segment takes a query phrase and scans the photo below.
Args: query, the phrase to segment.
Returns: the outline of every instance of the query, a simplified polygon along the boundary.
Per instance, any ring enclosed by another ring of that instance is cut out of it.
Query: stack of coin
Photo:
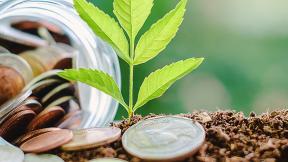
[[[71,47],[67,45],[61,43],[57,43],[46,47],[40,47],[34,50],[28,51],[26,51],[18,55],[23,58],[29,63],[32,68],[34,76],[37,76],[47,71],[54,69],[60,69],[71,68],[72,66],[72,58],[76,53],[76,51]]]
[[[31,67],[29,65],[25,60],[18,56],[10,53],[6,53],[8,54],[0,54],[0,105],[1,105],[21,92],[25,85],[33,78],[32,71]]]
[[[64,129],[76,128],[81,123],[81,113],[76,94],[74,84],[58,77],[56,74],[60,71],[56,70],[50,71],[39,76],[32,80],[24,89],[26,91],[31,91],[31,93],[21,93],[22,96],[18,96],[13,100],[17,100],[4,105],[5,107],[0,107],[0,136],[6,140],[20,147],[24,144],[23,149],[29,152],[37,152],[32,150],[26,149],[27,145],[24,143],[29,142],[30,138],[42,135],[46,138],[47,134],[52,137],[53,135],[47,133],[51,132],[56,133],[60,131],[60,134],[64,134],[69,140],[65,142],[65,140],[60,140],[66,143],[73,138],[69,136],[69,132],[63,133]],[[58,141],[52,148],[60,146],[65,143],[60,144]],[[14,103],[20,99],[22,99],[18,105]]]

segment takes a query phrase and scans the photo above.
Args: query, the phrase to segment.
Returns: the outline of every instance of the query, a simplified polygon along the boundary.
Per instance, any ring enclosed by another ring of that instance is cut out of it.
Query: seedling
[[[153,4],[153,0],[114,0],[113,4],[114,8],[114,13],[118,20],[118,22],[95,6],[85,0],[74,0],[74,5],[80,16],[92,29],[97,35],[112,46],[119,57],[129,64],[130,69],[129,90],[129,101],[128,105],[124,100],[119,88],[111,76],[101,71],[94,69],[69,69],[59,73],[60,76],[66,79],[81,82],[96,88],[111,96],[121,104],[128,112],[129,122],[135,111],[150,101],[163,95],[172,84],[177,80],[183,77],[198,67],[202,62],[204,58],[191,58],[173,63],[155,71],[145,78],[140,88],[136,104],[133,103],[133,94],[134,66],[142,64],[157,56],[160,52],[164,50],[168,44],[175,36],[182,22],[185,11],[187,0],[180,0],[177,6],[154,24],[140,38],[136,45],[135,38],[150,14]]]

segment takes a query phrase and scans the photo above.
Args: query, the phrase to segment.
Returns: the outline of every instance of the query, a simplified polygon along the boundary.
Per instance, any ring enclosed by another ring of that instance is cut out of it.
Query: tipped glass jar
[[[0,37],[4,38],[11,41],[5,45],[3,45],[3,40],[0,39],[0,46],[4,46],[6,48],[13,53],[21,53],[22,47],[43,47],[47,46],[47,42],[37,37],[30,37],[20,30],[28,30],[33,26],[38,25],[43,26],[53,32],[64,36],[67,40],[59,38],[60,42],[69,44],[73,48],[78,50],[78,54],[73,59],[73,68],[89,68],[102,70],[114,77],[114,78],[120,86],[120,72],[118,60],[116,55],[112,48],[96,36],[86,23],[84,23],[73,8],[72,0],[0,0]],[[83,115],[80,128],[85,128],[97,126],[103,126],[108,124],[114,119],[118,105],[111,97],[95,89],[80,83],[77,83],[77,89],[79,100]],[[11,42],[17,42],[21,48],[17,49]],[[19,30],[15,30],[16,25]]]

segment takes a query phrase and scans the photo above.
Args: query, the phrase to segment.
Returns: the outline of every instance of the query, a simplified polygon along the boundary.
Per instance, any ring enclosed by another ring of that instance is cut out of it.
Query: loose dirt
[[[232,162],[260,161],[269,162],[288,162],[288,110],[284,110],[280,111],[276,111],[259,115],[252,113],[246,118],[243,113],[239,112],[223,111],[209,113],[207,112],[197,112],[190,114],[180,114],[179,116],[187,117],[195,120],[202,124],[206,132],[206,138],[205,142],[197,153],[193,156],[185,160],[185,162],[217,162],[215,161]],[[93,149],[74,152],[68,152],[54,151],[67,162],[84,162],[90,159],[102,157],[114,157],[133,162],[141,162],[141,160],[136,157],[132,157],[126,153],[121,144],[121,138],[119,140],[109,145],[107,145]],[[114,123],[113,125],[120,128],[123,134],[128,129],[130,125],[137,123],[139,120],[157,116],[152,114],[151,115],[144,117],[138,115],[134,116],[130,124],[125,120],[120,123]]]

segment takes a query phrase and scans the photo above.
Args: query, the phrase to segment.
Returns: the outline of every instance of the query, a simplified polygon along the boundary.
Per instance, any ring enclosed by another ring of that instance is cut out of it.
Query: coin
[[[58,47],[57,48],[57,44],[53,44],[50,46],[40,47],[34,50],[26,51],[20,54],[19,55],[23,58],[31,65],[35,77],[45,72],[53,69],[57,63],[64,59],[70,58],[72,61],[72,53],[68,53],[64,50]]]
[[[15,108],[4,116],[4,117],[0,119],[0,125],[5,121],[10,118],[14,115],[21,111],[28,110],[32,110],[30,108],[22,104],[21,105]]]
[[[1,54],[0,57],[0,65],[13,68],[14,69],[23,77],[25,84],[27,84],[32,80],[33,76],[32,70],[30,66],[25,60],[18,56],[13,54]]]
[[[36,114],[31,110],[24,110],[17,113],[10,118],[5,121],[0,127],[0,136],[1,136],[8,141],[12,141],[16,138],[20,136],[25,130],[29,122],[34,118]]]
[[[21,92],[25,85],[24,79],[23,78],[21,74],[20,74],[14,69],[10,67],[0,65],[0,105],[1,105],[10,99],[14,97]]]
[[[4,105],[0,106],[0,119],[4,117],[6,115],[16,107],[17,107],[26,99],[30,96],[32,92],[29,90],[25,91],[24,91],[19,94],[12,99],[11,99],[3,104]]]
[[[0,138],[0,145],[9,145],[9,143],[1,137]]]
[[[49,71],[44,73],[34,78],[33,77],[33,81],[32,79],[31,82],[25,86],[24,90],[32,90],[34,89],[33,86],[34,85],[39,82],[47,79],[57,79],[61,81],[65,80],[61,78],[57,75],[59,71],[60,72],[63,70],[51,70]]]
[[[19,148],[9,145],[0,145],[0,162],[23,162],[24,158],[24,154]]]
[[[75,112],[70,112],[67,114],[55,125],[56,127],[64,129],[64,128],[68,129],[72,129],[79,126],[79,125],[81,121],[81,111],[73,111]]]
[[[53,106],[55,107],[50,107],[45,109],[33,119],[30,123],[27,128],[28,131],[32,131],[38,129],[50,127],[54,125],[57,122],[63,117],[65,113],[63,109],[64,108],[62,108],[58,106]]]
[[[37,114],[39,114],[43,109],[42,105],[34,98],[32,97],[30,97],[26,99],[22,104],[28,107],[32,110]]]
[[[58,79],[54,79],[55,78],[51,79],[48,79],[42,80],[38,82],[37,82],[29,88],[33,91],[33,95],[41,98],[58,85],[62,83],[62,81]]]
[[[54,101],[45,107],[47,107],[60,106],[64,108],[66,110],[67,110],[66,107],[69,106],[69,101],[75,97],[72,96],[64,96]]]
[[[159,117],[143,120],[132,126],[123,134],[122,139],[122,143],[125,150],[129,153],[142,159],[154,161],[161,160],[161,161],[180,160],[184,159],[192,155],[197,151],[203,143],[205,139],[205,132],[203,127],[199,123],[187,118],[172,116],[167,117]]]
[[[126,161],[121,159],[113,158],[99,158],[97,159],[90,160],[87,162],[128,162]]]
[[[52,154],[43,154],[39,155],[35,154],[28,153],[30,154],[25,154],[24,161],[25,162],[64,162],[64,160],[57,156]]]
[[[56,128],[52,127],[50,128],[46,128],[40,129],[33,131],[31,131],[21,136],[12,142],[12,144],[18,145],[18,146],[30,139],[44,133],[55,131],[60,130],[60,128]]]
[[[93,148],[103,145],[111,143],[117,140],[121,135],[121,129],[113,127],[109,127],[107,128],[94,128],[79,130],[74,130],[73,133],[73,137],[72,141],[62,146],[61,148],[66,151],[70,151],[86,149]]]
[[[73,134],[71,130],[66,130],[62,129],[64,130],[60,130],[44,133],[40,135],[30,139],[22,144],[20,147],[24,152],[39,153],[48,151],[56,148],[62,145],[67,143],[72,140],[73,136]]]
[[[10,53],[10,51],[2,46],[0,46],[0,53]]]
[[[69,95],[74,95],[75,90],[73,84],[72,84],[69,82],[64,82],[63,84],[59,85],[49,92],[44,96],[43,97],[41,100],[42,103],[46,103],[46,102],[50,103],[56,99],[60,97],[66,96]]]

